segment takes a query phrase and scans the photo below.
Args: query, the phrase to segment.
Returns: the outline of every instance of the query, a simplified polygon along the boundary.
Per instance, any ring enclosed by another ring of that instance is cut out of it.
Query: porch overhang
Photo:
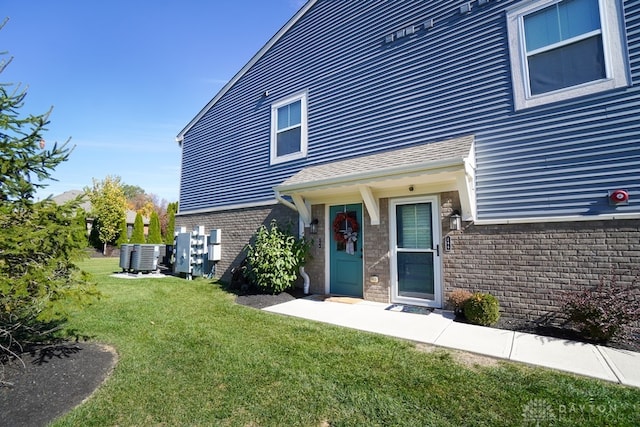
[[[371,225],[379,225],[380,219],[379,198],[452,191],[459,191],[462,218],[466,221],[473,221],[475,217],[475,160],[473,135],[457,138],[348,159],[305,168],[273,188],[276,198],[288,206],[298,211],[303,221],[307,225],[311,222],[310,205],[317,204],[357,200],[362,200],[370,217]],[[283,197],[290,197],[290,202]]]

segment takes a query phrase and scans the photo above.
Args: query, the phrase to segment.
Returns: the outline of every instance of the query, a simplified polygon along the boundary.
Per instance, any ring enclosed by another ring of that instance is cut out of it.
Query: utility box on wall
[[[203,276],[207,257],[206,244],[207,237],[204,233],[204,226],[199,226],[191,232],[177,232],[175,239],[174,252],[175,261],[173,267],[175,273],[184,273],[189,280],[192,276]]]
[[[208,252],[208,261],[221,261],[221,229],[212,229],[209,237]]]

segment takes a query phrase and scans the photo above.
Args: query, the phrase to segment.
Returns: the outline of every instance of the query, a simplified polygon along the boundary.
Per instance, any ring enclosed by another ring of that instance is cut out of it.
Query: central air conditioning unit
[[[130,268],[131,254],[134,244],[122,244],[120,248],[120,257],[119,266],[123,272],[127,272]]]
[[[131,258],[130,269],[136,272],[147,272],[156,271],[158,268],[158,260],[160,253],[160,245],[148,244],[133,244],[133,250],[131,254]]]

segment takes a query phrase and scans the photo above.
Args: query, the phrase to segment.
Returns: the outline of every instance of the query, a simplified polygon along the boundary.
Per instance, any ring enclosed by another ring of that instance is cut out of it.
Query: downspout
[[[307,295],[309,294],[310,280],[309,276],[308,275],[304,270],[304,266],[300,266],[299,269],[300,274],[302,277],[304,282],[303,283],[304,294]]]
[[[300,266],[299,269],[300,274],[303,279],[303,289],[305,295],[309,294],[310,280],[309,275],[304,271],[304,266]],[[298,212],[296,205],[292,203],[283,198],[278,190],[274,190],[275,197],[278,202],[284,205],[297,212]]]

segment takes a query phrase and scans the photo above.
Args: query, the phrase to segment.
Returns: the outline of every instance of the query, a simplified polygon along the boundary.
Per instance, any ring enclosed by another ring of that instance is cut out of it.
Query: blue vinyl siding
[[[518,1],[493,1],[465,15],[459,14],[456,3],[445,0],[423,1],[319,1],[184,134],[180,206],[182,212],[273,200],[272,188],[304,167],[474,133],[476,141],[478,219],[496,219],[640,212],[640,94],[637,86],[514,112],[505,14],[504,9]],[[269,166],[271,104],[306,89],[308,93],[308,158]],[[632,82],[637,82],[640,74],[640,0],[624,2]],[[420,25],[433,17],[435,26],[389,44],[384,42],[384,36],[409,25]],[[632,194],[630,205],[613,208],[606,201],[607,189],[627,188]],[[260,97],[268,89],[269,97]]]

